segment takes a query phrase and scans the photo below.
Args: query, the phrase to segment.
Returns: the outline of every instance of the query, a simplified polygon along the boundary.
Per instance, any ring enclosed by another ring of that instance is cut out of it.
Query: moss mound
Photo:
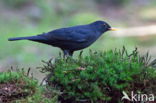
[[[39,86],[37,80],[33,79],[35,78],[30,77],[29,78],[25,71],[17,71],[15,72],[11,71],[7,71],[9,72],[4,72],[0,73],[0,103],[55,103],[57,99],[57,95],[51,92],[51,94],[47,93],[50,91],[43,87]]]
[[[152,62],[149,62],[150,56],[149,58],[148,52],[145,56],[141,57],[138,53],[137,49],[136,49],[130,54],[129,55],[125,48],[124,47],[122,51],[118,50],[103,52],[96,52],[90,51],[89,55],[85,57],[81,56],[81,53],[79,57],[80,58],[75,59],[69,58],[65,60],[60,58],[61,59],[55,59],[51,60],[48,62],[43,62],[45,63],[44,67],[41,68],[43,73],[44,72],[50,72],[50,73],[47,77],[47,84],[53,88],[62,92],[59,96],[59,100],[63,103],[86,103],[90,102],[95,103],[106,103],[104,102],[110,103],[108,102],[113,103],[123,102],[125,101],[121,101],[122,95],[123,96],[122,92],[124,91],[129,94],[130,94],[131,91],[134,91],[142,93],[156,93],[156,70],[154,67],[156,63],[156,60]]]

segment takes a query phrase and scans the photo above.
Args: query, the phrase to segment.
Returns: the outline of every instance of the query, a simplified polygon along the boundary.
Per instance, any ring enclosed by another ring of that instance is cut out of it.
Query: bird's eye
[[[106,24],[103,24],[104,27],[106,27]]]

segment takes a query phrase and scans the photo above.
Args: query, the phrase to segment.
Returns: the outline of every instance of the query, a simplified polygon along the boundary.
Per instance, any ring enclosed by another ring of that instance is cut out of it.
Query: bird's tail
[[[8,41],[11,41],[22,40],[28,39],[28,37],[17,37],[15,38],[9,38]]]
[[[42,41],[46,40],[46,38],[42,36],[37,35],[38,36],[36,36],[23,37],[9,38],[8,41],[14,41],[21,40],[25,40],[38,41]]]

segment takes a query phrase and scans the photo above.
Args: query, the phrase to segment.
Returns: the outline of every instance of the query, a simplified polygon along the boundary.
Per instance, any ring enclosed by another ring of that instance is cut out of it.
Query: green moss
[[[103,102],[112,103],[121,103],[125,101],[121,101],[122,95],[123,90],[129,95],[132,91],[143,93],[153,93],[155,96],[156,90],[155,86],[156,82],[156,60],[150,62],[150,57],[148,53],[144,56],[140,56],[136,48],[130,55],[124,47],[122,50],[116,50],[118,49],[103,52],[101,51],[90,51],[88,56],[82,56],[82,51],[78,57],[78,58],[74,59],[69,57],[65,59],[61,58],[53,59],[47,62],[43,61],[45,66],[40,67],[42,73],[48,72],[50,73],[47,77],[45,86],[39,86],[37,80],[27,75],[30,74],[19,70],[15,72],[11,71],[0,73],[0,91],[3,91],[0,93],[0,97],[3,102],[24,103],[59,103],[57,102],[66,103],[80,103],[84,102],[86,103],[90,102],[95,103],[105,103]],[[1,96],[2,94],[5,96]]]
[[[130,54],[129,55],[124,47],[122,51],[114,50],[109,51],[105,52],[96,52],[90,51],[89,55],[85,57],[81,56],[78,57],[80,58],[75,59],[69,58],[66,60],[59,58],[61,59],[56,59],[55,62],[53,60],[48,62],[45,62],[46,65],[42,68],[42,72],[51,72],[49,76],[48,77],[48,83],[51,87],[55,87],[56,90],[60,90],[62,93],[60,96],[62,102],[63,101],[78,102],[82,101],[97,102],[113,102],[113,101],[117,102],[121,101],[122,95],[122,91],[132,92],[130,91],[132,90],[137,91],[146,92],[146,88],[151,88],[147,91],[151,92],[155,93],[154,89],[152,89],[156,81],[156,71],[149,62],[149,58],[148,54],[143,57],[140,57],[138,53],[137,49],[136,49]],[[148,81],[147,84],[149,85],[144,85],[144,81]]]
[[[19,103],[56,103],[57,101],[57,95],[52,90],[50,95],[49,93],[48,95],[49,90],[43,86],[39,86],[37,80],[31,77],[28,77],[24,71],[17,71],[15,72],[11,71],[7,71],[9,72],[4,72],[0,73],[0,92],[1,90],[0,97],[1,101],[0,102]]]

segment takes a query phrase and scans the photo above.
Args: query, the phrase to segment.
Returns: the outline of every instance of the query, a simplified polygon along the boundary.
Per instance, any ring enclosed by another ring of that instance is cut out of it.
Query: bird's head
[[[96,30],[102,33],[106,32],[107,31],[116,31],[118,29],[113,28],[107,23],[103,21],[96,21],[90,24],[96,29],[94,30]]]

